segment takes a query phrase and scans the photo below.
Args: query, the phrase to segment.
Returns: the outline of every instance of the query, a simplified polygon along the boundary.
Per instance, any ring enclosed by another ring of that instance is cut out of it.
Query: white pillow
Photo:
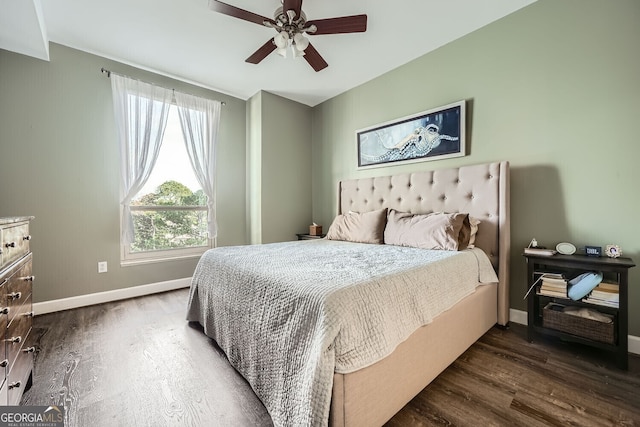
[[[470,228],[467,213],[450,213],[413,214],[400,212],[390,209],[387,220],[387,225],[384,232],[384,238],[385,244],[414,247],[425,249],[457,251],[467,249],[470,236]]]
[[[328,230],[326,238],[330,240],[337,240],[361,243],[384,244],[384,233],[387,215],[387,211],[385,207],[384,209],[362,213],[352,212],[336,216]]]

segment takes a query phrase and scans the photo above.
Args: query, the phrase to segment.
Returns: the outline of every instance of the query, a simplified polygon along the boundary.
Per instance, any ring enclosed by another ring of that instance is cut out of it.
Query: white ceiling
[[[30,0],[0,0],[0,48],[48,60],[48,41],[98,55],[199,85],[246,100],[261,89],[312,106],[372,79],[534,2],[534,0],[369,0],[360,2],[340,0],[304,0],[303,9],[309,20],[365,13],[368,17],[368,28],[365,33],[309,36],[311,41],[330,66],[316,74],[303,58],[285,59],[273,53],[257,65],[245,63],[245,59],[275,34],[274,30],[214,12],[208,8],[208,0]],[[281,0],[225,0],[229,4],[271,18]]]

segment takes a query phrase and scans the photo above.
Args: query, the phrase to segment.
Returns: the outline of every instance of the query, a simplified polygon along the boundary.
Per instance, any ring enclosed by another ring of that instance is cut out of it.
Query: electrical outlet
[[[107,271],[107,262],[105,261],[101,261],[103,262],[98,262],[98,273],[106,273]]]

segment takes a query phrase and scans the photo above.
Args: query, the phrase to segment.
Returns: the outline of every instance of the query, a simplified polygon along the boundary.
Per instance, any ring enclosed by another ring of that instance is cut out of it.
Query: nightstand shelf
[[[534,287],[529,294],[527,302],[528,310],[528,340],[533,341],[536,336],[552,336],[563,340],[587,345],[611,352],[615,355],[617,366],[627,370],[628,360],[628,270],[636,265],[630,258],[615,258],[593,257],[581,255],[562,255],[558,254],[551,256],[524,254],[527,262],[527,278],[528,288]],[[543,295],[539,293],[541,284],[540,276],[545,273],[561,273],[567,278],[572,278],[583,272],[603,272],[605,280],[619,284],[619,307],[613,307],[595,304],[581,300],[575,301],[567,297]],[[564,306],[584,307],[605,314],[613,318],[613,325],[601,323],[603,331],[608,330],[603,336],[599,330],[589,329],[591,320],[578,318],[571,315],[548,311],[550,302]],[[571,316],[567,318],[574,327],[549,326],[551,318],[558,320],[558,316]],[[580,329],[581,324],[584,328]]]
[[[326,235],[327,234],[316,235],[312,235],[303,233],[301,234],[296,234],[298,240],[307,240],[320,239],[325,237]]]

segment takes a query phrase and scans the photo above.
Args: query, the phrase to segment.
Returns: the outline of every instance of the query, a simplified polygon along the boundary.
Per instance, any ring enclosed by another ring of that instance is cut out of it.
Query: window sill
[[[209,249],[208,247],[200,253],[195,253],[179,255],[174,255],[158,256],[151,258],[141,258],[135,259],[121,260],[120,263],[121,267],[126,267],[144,265],[149,264],[162,263],[174,261],[178,261],[190,259],[196,259],[200,258],[205,251]]]

